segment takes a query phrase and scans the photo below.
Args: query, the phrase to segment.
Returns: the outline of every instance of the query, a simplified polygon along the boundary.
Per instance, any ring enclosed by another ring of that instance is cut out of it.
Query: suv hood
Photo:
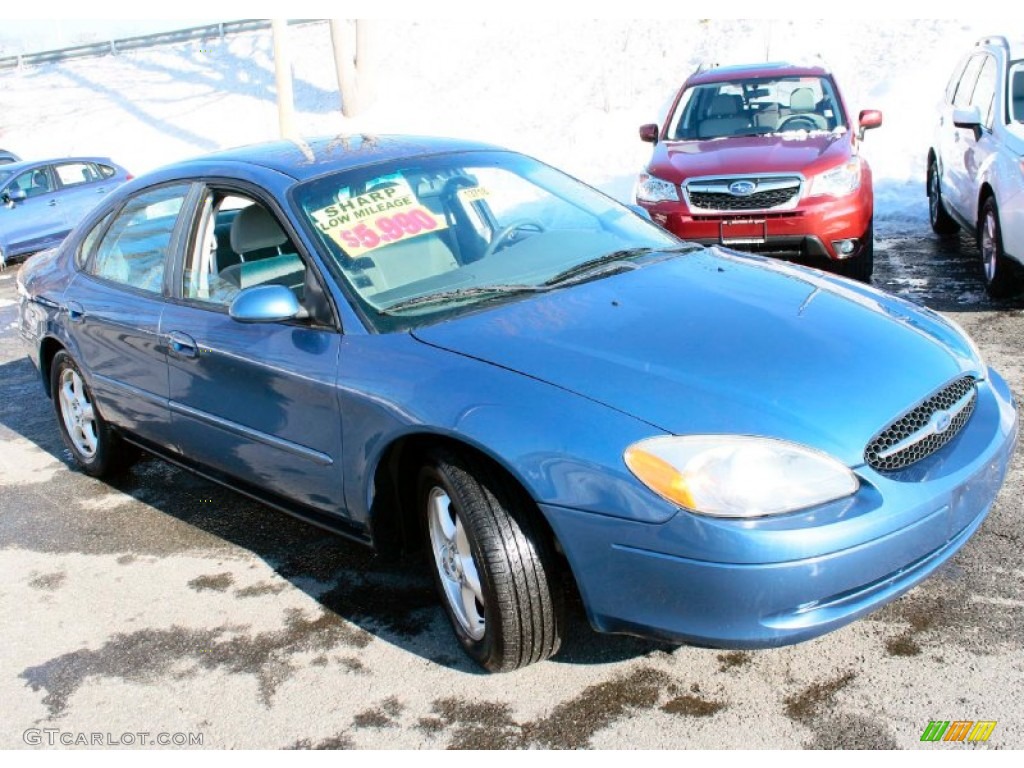
[[[678,183],[697,177],[744,174],[802,173],[806,178],[846,161],[852,154],[851,136],[847,134],[814,134],[794,133],[788,135],[727,138],[698,141],[662,141],[655,147],[649,170],[654,176]]]
[[[425,343],[538,379],[623,412],[670,433],[724,433],[774,436],[815,447],[854,467],[863,463],[864,447],[880,429],[966,370],[979,371],[968,341],[938,315],[872,289],[814,271],[711,248],[643,266],[635,270],[506,304],[413,331],[414,337]]]

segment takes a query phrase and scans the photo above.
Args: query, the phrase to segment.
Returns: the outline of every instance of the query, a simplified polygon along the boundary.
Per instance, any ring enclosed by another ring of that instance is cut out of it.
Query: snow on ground
[[[952,21],[736,20],[451,22],[379,22],[378,100],[365,114],[346,120],[340,113],[328,30],[325,22],[290,29],[298,124],[303,133],[386,132],[460,136],[499,143],[544,159],[624,200],[629,197],[635,176],[648,158],[649,148],[637,139],[637,126],[655,120],[682,80],[703,60],[726,64],[772,59],[810,60],[819,53],[832,66],[852,112],[875,107],[885,112],[884,126],[868,135],[864,150],[875,172],[876,218],[881,228],[896,228],[925,220],[924,164],[936,117],[936,107],[955,62],[981,34],[1006,31]],[[0,73],[0,145],[27,157],[91,154],[108,155],[137,173],[180,158],[278,136],[271,41],[268,31]]]

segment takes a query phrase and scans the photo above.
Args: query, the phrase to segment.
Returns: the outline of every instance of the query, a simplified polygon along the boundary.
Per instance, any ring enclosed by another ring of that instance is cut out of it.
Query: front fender
[[[625,466],[621,453],[632,443],[664,432],[635,418],[585,398],[515,372],[420,343],[407,334],[347,337],[342,353],[342,376],[339,389],[343,419],[344,462],[348,513],[354,522],[368,524],[376,468],[391,445],[409,435],[432,435],[465,443],[491,458],[513,475],[537,502],[650,523],[665,522],[679,511],[641,485]]]

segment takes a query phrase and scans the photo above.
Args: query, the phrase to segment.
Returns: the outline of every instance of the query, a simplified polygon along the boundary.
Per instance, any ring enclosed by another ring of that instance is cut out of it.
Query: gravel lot
[[[779,650],[729,653],[594,634],[576,605],[566,646],[558,658],[511,675],[484,676],[459,652],[421,564],[383,562],[373,554],[161,462],[147,459],[113,485],[71,471],[51,410],[17,338],[14,269],[0,275],[0,620],[5,648],[0,656],[0,748],[23,748],[38,733],[42,743],[101,738],[131,746],[155,744],[160,734],[201,734],[204,748],[668,747],[675,748],[1024,748],[1024,570],[1021,553],[1023,471],[1020,451],[995,508],[981,530],[954,560],[922,586],[875,615],[815,641]],[[1024,300],[996,303],[985,298],[970,238],[939,241],[915,225],[880,222],[877,285],[927,304],[963,324],[1020,397],[1024,392]],[[922,744],[918,737],[931,719],[999,721],[987,744]]]

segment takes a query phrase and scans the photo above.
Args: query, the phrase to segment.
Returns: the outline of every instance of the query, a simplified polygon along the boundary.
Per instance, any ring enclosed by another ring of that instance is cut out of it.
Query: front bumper
[[[864,251],[873,213],[873,197],[869,185],[862,184],[857,192],[844,198],[813,198],[802,200],[794,210],[764,211],[707,212],[689,209],[684,202],[639,203],[650,213],[652,220],[683,239],[707,245],[722,245],[736,249],[796,258],[837,260],[859,256]],[[841,256],[833,244],[843,240],[857,240],[855,251]]]
[[[978,407],[963,432],[937,453],[900,473],[884,476],[865,466],[856,469],[862,488],[852,498],[790,515],[748,521],[711,519],[683,511],[661,525],[642,524],[549,505],[542,507],[568,557],[593,626],[600,631],[632,634],[714,647],[753,648],[791,644],[824,634],[884,605],[918,584],[959,550],[982,523],[1001,486],[1016,443],[1018,427],[1017,413],[1005,383],[993,371],[979,389]]]

